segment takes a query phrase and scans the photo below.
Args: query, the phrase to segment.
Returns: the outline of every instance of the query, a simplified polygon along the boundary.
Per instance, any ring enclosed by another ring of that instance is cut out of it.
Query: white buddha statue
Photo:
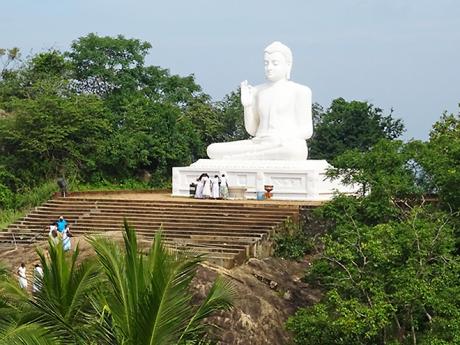
[[[243,140],[225,143],[217,143],[209,145],[207,149],[208,156],[212,159],[233,160],[306,160],[308,155],[306,140],[312,136],[313,130],[311,108],[311,91],[308,87],[289,81],[292,64],[292,53],[288,47],[279,42],[273,42],[264,50],[264,55],[266,83],[252,87],[245,80],[241,84],[241,101],[244,108],[244,121],[246,130],[254,138],[247,140]]]

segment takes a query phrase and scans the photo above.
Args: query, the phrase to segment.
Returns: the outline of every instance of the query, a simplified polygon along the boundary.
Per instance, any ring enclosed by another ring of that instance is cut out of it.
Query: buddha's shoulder
[[[306,93],[311,95],[312,91],[311,90],[308,86],[296,83],[292,81],[289,81],[288,83],[289,87],[296,91],[297,92]]]

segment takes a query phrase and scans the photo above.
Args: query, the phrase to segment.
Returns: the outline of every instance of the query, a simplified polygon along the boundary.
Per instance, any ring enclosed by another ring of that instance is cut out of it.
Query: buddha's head
[[[292,53],[290,49],[279,41],[275,41],[265,48],[264,52],[265,74],[266,78],[271,81],[274,82],[284,79],[290,79],[290,73],[292,66]]]

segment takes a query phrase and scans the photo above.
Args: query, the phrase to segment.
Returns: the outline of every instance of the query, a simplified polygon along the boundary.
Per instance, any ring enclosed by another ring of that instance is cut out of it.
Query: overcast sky
[[[292,80],[309,86],[313,92],[314,101],[327,108],[333,98],[343,97],[347,100],[366,100],[388,112],[393,108],[395,117],[402,117],[407,129],[404,138],[426,139],[432,124],[438,119],[444,110],[457,113],[460,100],[460,0],[286,0],[282,1],[264,0],[167,0],[163,1],[147,0],[15,0],[2,3],[0,9],[0,48],[20,47],[25,55],[53,48],[67,51],[72,41],[91,32],[104,36],[121,34],[128,38],[136,38],[150,42],[153,46],[146,63],[170,69],[171,73],[183,75],[194,74],[198,83],[216,101],[237,88],[240,82],[246,78],[253,85],[263,82],[263,48],[274,40],[280,40],[292,49],[294,58]]]

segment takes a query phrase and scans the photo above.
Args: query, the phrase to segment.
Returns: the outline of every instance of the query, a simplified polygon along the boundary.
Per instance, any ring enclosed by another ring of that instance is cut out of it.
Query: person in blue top
[[[60,216],[57,222],[56,221],[57,227],[58,232],[63,233],[66,228],[68,223],[64,218],[63,216]]]

